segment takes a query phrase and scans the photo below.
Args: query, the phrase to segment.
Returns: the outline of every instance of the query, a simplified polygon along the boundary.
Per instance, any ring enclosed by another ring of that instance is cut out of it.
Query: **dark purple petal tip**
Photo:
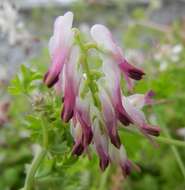
[[[106,155],[104,155],[100,160],[99,164],[102,171],[103,171],[108,167],[109,163],[109,157]]]
[[[120,164],[121,166],[123,176],[126,177],[129,175],[130,175],[131,171],[131,163],[128,159],[126,162]]]
[[[75,155],[80,156],[83,152],[84,151],[84,147],[82,143],[80,142],[76,143],[75,143],[74,147],[73,145],[72,154]]]
[[[136,80],[141,80],[144,74],[145,76],[145,73],[141,70],[134,67],[132,69],[131,67],[128,71],[129,77]]]
[[[153,98],[151,97],[155,96],[155,92],[153,90],[149,90],[146,95],[148,97]]]
[[[91,127],[89,127],[85,130],[84,137],[84,145],[89,145],[91,142],[93,138],[93,133]]]
[[[74,113],[74,111],[73,110],[69,110],[67,111],[65,107],[66,106],[64,106],[61,113],[61,117],[63,121],[67,123],[68,121],[69,123],[69,120],[73,117]]]
[[[59,79],[59,76],[58,75],[54,76],[51,76],[50,72],[49,71],[44,75],[43,80],[44,84],[46,84],[48,88],[50,88],[55,84],[56,84]]]
[[[154,91],[151,90],[147,92],[145,96],[145,104],[150,105],[152,105],[154,103],[153,96],[155,95]]]
[[[117,117],[123,125],[127,126],[131,123],[132,123],[130,118],[128,117],[130,116],[126,116],[128,115],[123,113],[123,112],[117,112]]]
[[[119,149],[121,145],[121,143],[120,138],[118,134],[117,129],[112,128],[114,129],[110,130],[109,129],[109,133],[110,139],[112,144]]]
[[[160,134],[160,128],[159,127],[155,127],[150,125],[146,125],[142,127],[142,130],[149,135],[155,136],[159,136]]]
[[[131,78],[135,80],[141,80],[144,74],[145,76],[145,74],[141,69],[137,68],[129,63],[126,59],[123,59],[120,65],[120,69],[125,73]]]

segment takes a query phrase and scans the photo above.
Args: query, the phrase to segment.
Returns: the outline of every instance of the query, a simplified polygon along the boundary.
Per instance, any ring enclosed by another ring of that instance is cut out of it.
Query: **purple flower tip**
[[[144,74],[145,76],[145,73],[141,70],[134,67],[132,69],[131,67],[128,71],[129,77],[136,80],[141,80]]]
[[[49,71],[44,75],[43,82],[48,86],[46,87],[50,88],[55,84],[57,84],[55,83],[59,80],[59,76],[58,75],[54,76],[51,76],[50,71]]]
[[[121,145],[121,143],[120,138],[118,134],[117,129],[114,128],[116,127],[112,128],[111,132],[110,130],[109,133],[110,139],[112,144],[119,149]]]
[[[149,90],[146,95],[148,95],[146,96],[153,98],[151,97],[155,96],[155,92],[153,90]]]
[[[123,176],[126,177],[129,175],[130,175],[131,171],[131,162],[128,160],[126,160],[126,162],[121,164],[122,172]]]
[[[151,90],[147,92],[145,96],[145,104],[148,105],[152,105],[154,103],[153,96],[155,95],[154,91]]]
[[[159,127],[155,127],[150,125],[144,125],[142,128],[143,131],[150,135],[155,136],[159,136],[160,134],[160,128]]]
[[[109,157],[106,155],[104,155],[104,157],[100,159],[100,163],[99,164],[102,171],[103,171],[108,167],[109,163]]]
[[[122,70],[125,74],[125,71],[127,75],[131,78],[135,80],[141,80],[144,74],[145,76],[145,74],[142,70],[137,68],[129,63],[128,62],[126,59],[123,59],[119,66],[120,66],[121,72]]]
[[[121,104],[119,107],[118,105],[116,111],[115,109],[117,117],[120,121],[120,122],[126,126],[127,126],[131,123],[132,123],[131,119],[130,118],[122,106]]]
[[[74,111],[73,110],[69,110],[67,111],[65,107],[66,106],[64,106],[61,113],[61,117],[63,121],[67,123],[68,121],[69,123],[69,120],[73,117]]]
[[[118,118],[122,124],[125,124],[123,125],[128,126],[131,122],[129,118],[123,114],[119,113],[118,114]]]
[[[80,142],[76,143],[75,143],[74,147],[73,145],[72,154],[75,155],[80,156],[83,152],[84,151],[84,147],[82,143]]]
[[[89,145],[91,142],[93,137],[93,133],[90,126],[89,128],[88,126],[88,129],[86,129],[84,143],[85,145]]]

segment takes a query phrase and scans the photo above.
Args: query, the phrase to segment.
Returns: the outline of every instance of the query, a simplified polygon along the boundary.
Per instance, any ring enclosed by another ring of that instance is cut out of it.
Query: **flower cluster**
[[[89,43],[84,43],[80,32],[77,28],[72,28],[73,16],[72,12],[68,12],[63,16],[59,16],[54,23],[54,33],[49,42],[49,47],[52,63],[48,71],[44,77],[44,83],[49,87],[54,87],[58,95],[62,97],[63,104],[62,108],[61,117],[64,122],[70,122],[71,132],[74,139],[74,145],[71,152],[76,155],[80,155],[87,152],[91,143],[100,159],[100,169],[105,170],[109,163],[114,163],[120,165],[124,176],[127,176],[134,165],[127,157],[124,147],[121,143],[118,131],[118,126],[119,122],[125,126],[134,125],[146,136],[151,139],[151,135],[155,136],[159,135],[159,128],[148,124],[144,114],[141,109],[145,106],[153,103],[152,96],[154,95],[151,90],[145,94],[135,94],[127,97],[122,94],[121,85],[121,75],[123,74],[129,90],[133,88],[133,80],[141,80],[144,74],[143,71],[128,63],[124,56],[120,47],[115,42],[110,31],[103,25],[97,24],[92,27],[90,32],[93,42]],[[95,49],[97,55],[101,60],[102,64],[98,71],[101,75],[98,77],[94,77],[95,74],[91,71],[88,60],[91,49]]]

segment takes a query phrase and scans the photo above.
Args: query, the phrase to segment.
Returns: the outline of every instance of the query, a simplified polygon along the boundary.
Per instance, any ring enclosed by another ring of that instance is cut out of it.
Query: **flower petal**
[[[82,128],[83,133],[84,137],[83,145],[86,149],[87,147],[91,142],[93,137],[93,133],[91,128],[91,124],[89,112],[89,107],[88,102],[84,101],[86,100],[81,100],[78,98],[76,103],[76,107],[75,112],[77,119],[79,122]]]
[[[91,31],[91,35],[94,40],[99,46],[108,51],[113,52],[114,52],[115,48],[115,44],[114,44],[111,32],[103,25],[99,24],[97,24],[92,27],[90,33]]]
[[[77,123],[73,118],[73,121],[70,126],[71,130],[71,133],[74,139],[75,143],[72,150],[72,154],[74,154],[78,155],[78,156],[82,154],[84,150],[83,141],[84,136],[83,135],[82,129],[79,123]]]
[[[144,124],[142,128],[142,129],[146,134],[154,136],[159,136],[160,132],[160,128],[156,126],[153,126],[148,124]]]
[[[111,33],[108,28],[107,29],[104,25],[96,24],[91,29],[91,35],[94,40],[98,45],[98,46],[104,50],[109,52],[114,60],[117,64],[122,72],[125,76],[126,81],[129,88],[130,89],[132,88],[133,84],[129,78],[129,77],[133,79],[138,80],[142,79],[144,72],[140,69],[139,69],[132,65],[128,63],[128,62],[124,57],[121,48],[118,46],[117,45],[114,40]]]
[[[64,104],[63,109],[61,115],[62,119],[66,122],[68,122],[72,117],[74,113],[74,109],[76,100],[76,97],[78,93],[79,85],[80,78],[78,77],[77,64],[79,59],[80,53],[80,51],[78,47],[76,46],[74,46],[71,51],[71,54],[68,62],[65,66],[64,73],[65,74],[64,79]]]
[[[127,97],[127,98],[131,104],[135,107],[139,109],[142,109],[145,105],[149,105],[153,104],[154,101],[153,100],[154,92],[151,90],[149,91],[145,94],[135,94]]]
[[[120,81],[120,72],[118,66],[114,64],[113,59],[112,61],[111,57],[107,57],[103,56],[103,70],[105,74],[106,80],[108,85],[107,89],[110,96],[111,102],[114,108],[117,118],[125,125],[129,125],[129,124],[131,121],[122,104],[121,96]]]
[[[54,25],[54,33],[49,42],[49,50],[52,60],[52,64],[47,72],[44,77],[44,82],[48,87],[52,87],[59,79],[60,72],[62,71],[64,64],[67,58],[71,47],[73,42],[73,37],[74,35],[71,29],[72,25],[73,18],[73,14],[71,12],[67,12],[64,16],[61,16],[57,17],[57,18]]]
[[[158,136],[160,132],[160,128],[159,127],[155,127],[148,124],[147,123],[144,113],[138,108],[132,104],[129,100],[130,99],[123,96],[122,98],[123,104],[126,110],[126,111],[132,120],[135,125],[138,126],[141,131],[144,132],[145,135],[149,135]]]
[[[72,149],[72,154],[75,155],[79,156],[83,153],[84,149],[84,147],[81,139],[77,140],[79,141],[76,141]]]
[[[106,127],[108,133],[112,143],[113,144],[118,148],[120,147],[121,143],[117,130],[117,120],[116,115],[113,108],[108,96],[104,90],[102,90],[100,94],[100,98],[102,103],[103,114]]]
[[[108,146],[108,140],[105,134],[106,133],[103,133],[100,129],[99,122],[98,124],[97,118],[94,122],[93,129],[93,135],[94,133],[93,139],[97,153],[98,154],[100,159],[100,164],[99,162],[101,170],[104,171],[107,167],[109,163]]]

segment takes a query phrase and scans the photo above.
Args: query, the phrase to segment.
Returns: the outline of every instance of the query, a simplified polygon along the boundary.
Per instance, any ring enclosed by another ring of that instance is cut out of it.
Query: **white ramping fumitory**
[[[130,174],[131,168],[139,169],[127,158],[126,151],[121,143],[118,131],[118,123],[119,121],[126,126],[133,124],[137,126],[141,132],[145,134],[147,137],[159,135],[159,128],[148,124],[144,114],[141,110],[144,105],[149,105],[153,104],[152,96],[155,94],[151,91],[143,95],[141,94],[135,94],[127,97],[122,94],[120,82],[121,82],[121,72],[123,73],[129,88],[133,87],[131,79],[140,80],[144,74],[143,71],[129,64],[124,57],[121,50],[114,41],[111,32],[105,26],[97,24],[92,27],[91,31],[91,35],[96,43],[93,47],[97,46],[98,55],[102,62],[102,65],[98,72],[101,72],[101,76],[97,79],[93,75],[89,66],[88,54],[89,46],[83,42],[78,29],[72,30],[73,13],[68,12],[63,16],[59,16],[56,20],[54,26],[54,34],[51,38],[49,44],[49,48],[52,60],[52,64],[44,78],[44,83],[49,87],[55,86],[56,95],[62,96],[63,103],[61,117],[64,122],[70,122],[71,132],[74,139],[74,145],[72,149],[72,154],[78,156],[86,152],[92,143],[95,148],[96,152],[100,160],[99,164],[102,171],[106,169],[109,164],[116,164],[120,166],[125,177]],[[97,100],[98,99],[100,104],[96,104]],[[96,82],[97,88],[94,87]]]
[[[63,108],[61,115],[62,119],[66,122],[68,122],[73,116],[75,105],[76,99],[78,92],[80,80],[80,75],[79,77],[77,65],[80,58],[80,50],[78,46],[73,46],[71,51],[70,53],[69,60],[67,60],[67,64],[65,64],[64,68],[64,72],[63,81],[62,85],[64,85],[64,89]]]
[[[44,79],[44,83],[49,87],[52,87],[58,80],[61,72],[65,63],[67,64],[66,61],[70,52],[71,47],[73,42],[74,34],[72,30],[73,14],[72,12],[67,12],[64,16],[60,16],[56,18],[54,25],[54,31],[53,35],[50,39],[49,44],[49,49],[52,61],[52,63],[48,71],[45,75]]]
[[[110,156],[111,162],[115,164],[120,165],[120,166],[122,170],[123,176],[125,177],[130,174],[131,170],[131,161],[128,160],[127,156],[126,151],[123,145],[121,145],[120,149],[118,149],[110,144],[109,152]]]
[[[102,108],[104,120],[108,134],[112,143],[113,144],[118,148],[120,147],[121,143],[118,133],[117,126],[117,121],[116,114],[113,107],[107,94],[103,89],[101,93],[100,92],[100,97],[102,105]]]
[[[71,123],[71,133],[74,139],[75,143],[72,150],[72,154],[80,155],[82,154],[84,150],[83,142],[84,134],[83,136],[82,126],[81,128],[79,121],[78,123],[74,117]]]
[[[90,111],[89,108],[88,102],[84,100],[80,100],[79,97],[76,102],[76,105],[74,115],[74,123],[77,125],[79,122],[81,129],[82,133],[81,137],[80,142],[78,141],[74,142],[76,143],[73,148],[73,154],[77,154],[78,155],[80,154],[87,149],[88,146],[91,142],[93,137],[93,133],[92,131],[90,118],[89,111]]]
[[[100,124],[98,120],[96,119],[95,119],[93,127],[93,132],[94,136],[93,139],[95,147],[95,148],[100,159],[100,160],[99,164],[102,171],[104,171],[108,165],[110,160],[109,155],[108,148],[109,144],[108,142],[108,138],[104,132],[105,131],[101,131],[104,129],[100,129]]]
[[[121,48],[116,44],[110,31],[104,25],[96,24],[91,29],[91,35],[94,40],[98,45],[99,47],[108,52],[112,55],[115,61],[118,65],[120,69],[123,73],[127,82],[129,89],[132,88],[132,83],[129,78],[129,77],[136,80],[140,80],[144,74],[144,72],[140,69],[139,69],[132,65],[128,63],[128,62],[124,57]]]
[[[109,56],[102,56],[103,62],[103,71],[105,75],[105,79],[108,85],[107,86],[107,90],[109,94],[110,98],[111,101],[115,111],[117,119],[119,119],[121,123],[125,124],[123,125],[128,125],[131,123],[131,119],[123,106],[121,98],[120,78],[120,72],[118,66],[114,63],[113,59]]]
[[[147,124],[147,122],[144,114],[141,109],[145,105],[150,104],[152,103],[152,99],[151,99],[153,95],[153,92],[149,91],[146,95],[136,94],[128,97],[122,96],[122,102],[126,110],[126,111],[132,120],[133,124],[134,124],[139,127],[139,129],[147,135],[147,134],[155,136],[158,136],[160,131],[161,130],[157,127]]]

